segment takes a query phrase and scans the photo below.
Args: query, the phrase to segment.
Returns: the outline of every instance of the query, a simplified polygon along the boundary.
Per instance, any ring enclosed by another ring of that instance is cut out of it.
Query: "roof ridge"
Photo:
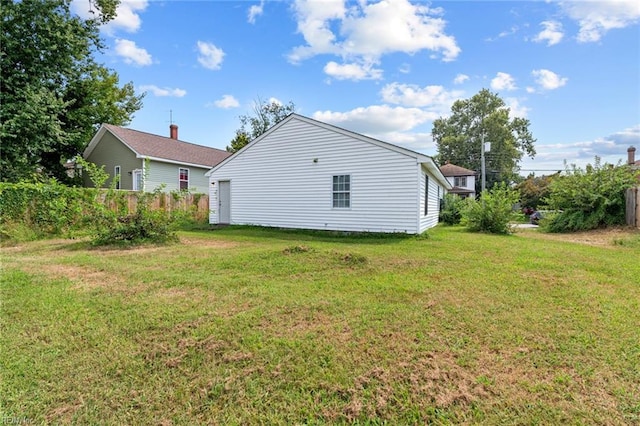
[[[145,131],[135,129],[127,127],[119,126],[107,123],[104,123],[103,125],[123,130],[144,134],[151,136],[170,140],[171,141],[178,142],[195,146],[200,147],[217,150],[223,152],[228,152],[222,149],[195,143],[178,139],[174,139],[170,137],[157,134]]]

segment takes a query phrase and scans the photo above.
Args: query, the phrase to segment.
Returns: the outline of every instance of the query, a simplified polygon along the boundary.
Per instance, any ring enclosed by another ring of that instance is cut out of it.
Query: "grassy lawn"
[[[0,408],[3,419],[18,418],[40,423],[125,424],[409,424],[637,424],[640,420],[640,247],[638,234],[595,245],[525,230],[513,236],[472,235],[459,228],[438,228],[430,232],[431,238],[353,237],[232,227],[217,231],[181,232],[179,245],[122,250],[97,250],[73,240],[49,240],[2,248],[0,363]]]

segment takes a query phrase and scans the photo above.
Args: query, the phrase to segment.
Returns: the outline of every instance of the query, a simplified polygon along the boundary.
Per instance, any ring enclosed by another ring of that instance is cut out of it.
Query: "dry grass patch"
[[[612,228],[570,233],[546,233],[536,229],[526,229],[519,231],[516,235],[528,238],[542,240],[577,243],[598,247],[610,247],[615,245],[616,241],[640,237],[640,229],[625,227],[614,227]]]

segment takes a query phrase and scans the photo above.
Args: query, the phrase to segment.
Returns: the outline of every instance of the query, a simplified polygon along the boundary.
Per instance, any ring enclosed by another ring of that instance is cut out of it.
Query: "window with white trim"
[[[332,178],[332,204],[333,208],[350,208],[350,175],[334,175]]]
[[[132,171],[132,178],[133,180],[132,185],[132,189],[135,191],[139,191],[143,190],[143,171],[140,169],[136,169]]]
[[[183,191],[187,191],[189,188],[189,169],[185,168],[179,168],[179,190]]]
[[[114,168],[114,178],[116,181],[115,189],[121,189],[121,167],[118,165],[117,164]]]
[[[465,176],[457,176],[459,177],[454,177],[454,186],[461,187],[466,187],[467,185],[467,177]]]

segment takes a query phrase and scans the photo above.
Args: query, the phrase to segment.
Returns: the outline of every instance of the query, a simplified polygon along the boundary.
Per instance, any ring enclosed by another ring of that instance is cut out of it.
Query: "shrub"
[[[600,158],[596,157],[593,165],[588,164],[584,171],[574,165],[566,168],[566,175],[555,179],[550,186],[550,194],[546,201],[551,209],[560,211],[542,223],[544,229],[550,232],[568,232],[595,229],[615,225],[621,225],[625,223],[625,190],[637,184],[636,177],[638,173],[626,166],[606,164],[601,164]]]
[[[442,211],[440,213],[440,220],[446,224],[451,225],[456,225],[460,223],[462,216],[462,210],[465,204],[465,200],[457,195],[455,194],[445,194]]]
[[[88,202],[92,195],[80,188],[67,187],[53,179],[43,182],[30,182],[24,181],[16,183],[0,183],[0,226],[3,237],[16,240],[33,239],[51,235],[72,234],[82,229],[84,220],[87,216]],[[25,232],[26,228],[30,232]]]
[[[518,193],[509,187],[504,183],[494,185],[491,191],[484,191],[481,195],[480,201],[470,200],[466,202],[462,211],[462,219],[461,223],[467,227],[470,231],[479,232],[486,232],[498,234],[507,234],[512,232],[512,228],[510,222],[513,216],[513,206],[518,200]]]

